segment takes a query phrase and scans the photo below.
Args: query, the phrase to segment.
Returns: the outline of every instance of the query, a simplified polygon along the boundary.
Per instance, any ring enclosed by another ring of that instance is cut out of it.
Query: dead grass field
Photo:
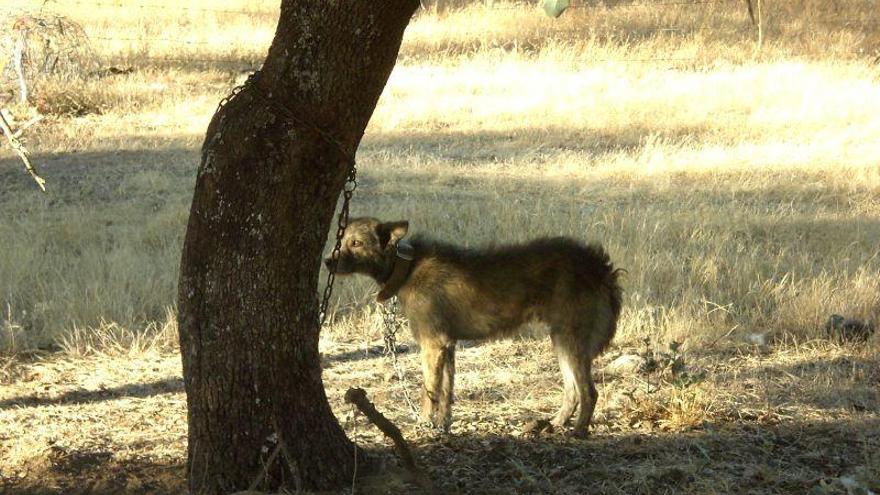
[[[741,2],[658,5],[610,2],[571,10],[555,21],[528,7],[507,4],[421,12],[409,27],[399,61],[358,153],[360,183],[353,205],[354,213],[410,219],[414,230],[472,245],[562,234],[605,243],[617,265],[627,269],[625,307],[615,347],[601,359],[597,430],[588,440],[522,436],[524,422],[552,412],[561,393],[556,362],[538,329],[525,339],[466,346],[461,350],[452,436],[437,436],[414,425],[378,346],[382,332],[370,283],[352,278],[337,285],[331,324],[321,339],[328,393],[346,430],[391,467],[390,476],[362,481],[364,493],[412,493],[385,441],[341,402],[347,386],[362,386],[413,442],[418,459],[445,493],[880,493],[880,337],[859,345],[829,342],[822,327],[831,313],[876,320],[880,314],[880,20],[875,1],[795,0],[767,6],[767,39],[760,53]],[[134,69],[130,73],[63,84],[44,82],[35,105],[47,118],[26,133],[27,144],[49,185],[49,194],[39,194],[7,148],[0,149],[0,493],[179,493],[184,485],[186,419],[174,322],[177,265],[202,134],[218,101],[248,69],[256,67],[272,37],[276,3],[228,1],[159,9],[160,1],[125,7],[69,2],[49,6],[83,23],[104,66]],[[623,353],[641,355],[655,362],[653,369],[615,374],[601,367]],[[402,357],[413,394],[420,379],[413,349]],[[19,123],[38,110],[4,102]],[[14,1],[2,9],[40,4]]]

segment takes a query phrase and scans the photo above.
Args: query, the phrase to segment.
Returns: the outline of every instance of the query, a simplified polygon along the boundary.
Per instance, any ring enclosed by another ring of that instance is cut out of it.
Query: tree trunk
[[[296,476],[305,488],[325,489],[351,482],[354,449],[333,415],[324,392],[318,351],[317,286],[322,251],[338,197],[365,128],[395,62],[403,32],[419,0],[282,0],[279,26],[260,75],[216,113],[206,134],[183,251],[179,287],[179,331],[188,409],[189,438],[188,467],[190,492],[214,494],[246,489],[261,471],[268,454],[260,449],[275,432],[293,458],[271,464],[262,488],[292,487]]]

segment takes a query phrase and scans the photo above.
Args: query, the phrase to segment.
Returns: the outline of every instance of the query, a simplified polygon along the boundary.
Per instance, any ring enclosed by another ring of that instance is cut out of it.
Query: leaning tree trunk
[[[322,251],[335,206],[363,132],[395,62],[404,29],[419,0],[282,0],[279,25],[261,73],[216,113],[209,127],[203,148],[183,252],[179,288],[179,322],[189,426],[188,476],[191,493],[226,493],[247,488],[263,468],[267,455],[260,450],[275,433],[292,457],[270,464],[263,486],[272,489],[297,479],[307,488],[327,488],[351,481],[354,449],[333,415],[324,392],[318,353],[317,286]]]

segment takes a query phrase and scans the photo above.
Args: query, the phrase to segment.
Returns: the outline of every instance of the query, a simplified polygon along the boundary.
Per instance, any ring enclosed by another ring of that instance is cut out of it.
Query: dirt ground
[[[403,390],[378,342],[363,343],[322,341],[326,384],[334,409],[350,436],[385,468],[357,483],[358,493],[416,493],[420,491],[399,464],[390,442],[341,400],[349,386],[362,386],[380,410],[399,425],[415,451],[416,459],[442,493],[831,493],[866,494],[880,490],[880,368],[876,340],[865,345],[842,345],[819,341],[796,345],[734,346],[692,353],[659,345],[613,350],[601,359],[600,366],[623,354],[647,358],[640,368],[612,372],[612,365],[598,371],[600,396],[593,433],[588,439],[569,438],[564,431],[525,435],[522,428],[531,420],[551,415],[561,394],[555,361],[544,338],[465,345],[460,351],[455,418],[451,434],[444,435],[421,428],[410,417]],[[181,493],[185,488],[186,409],[177,353],[153,351],[131,356],[95,356],[82,358],[48,355],[8,361],[2,369],[0,395],[0,485],[3,494]],[[420,379],[412,344],[401,354],[408,390],[415,395]]]

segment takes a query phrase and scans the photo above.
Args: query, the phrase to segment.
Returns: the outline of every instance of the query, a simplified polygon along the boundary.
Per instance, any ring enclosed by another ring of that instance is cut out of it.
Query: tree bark
[[[188,470],[190,493],[226,493],[246,489],[263,468],[266,452],[260,452],[267,439],[277,432],[294,458],[270,466],[262,488],[276,489],[298,477],[306,489],[327,489],[351,482],[354,449],[333,415],[323,388],[318,350],[317,290],[321,256],[337,199],[352,164],[351,159],[394,64],[405,28],[419,0],[283,0],[277,31],[260,75],[217,111],[207,130],[184,244],[179,281],[179,332],[188,409]]]

